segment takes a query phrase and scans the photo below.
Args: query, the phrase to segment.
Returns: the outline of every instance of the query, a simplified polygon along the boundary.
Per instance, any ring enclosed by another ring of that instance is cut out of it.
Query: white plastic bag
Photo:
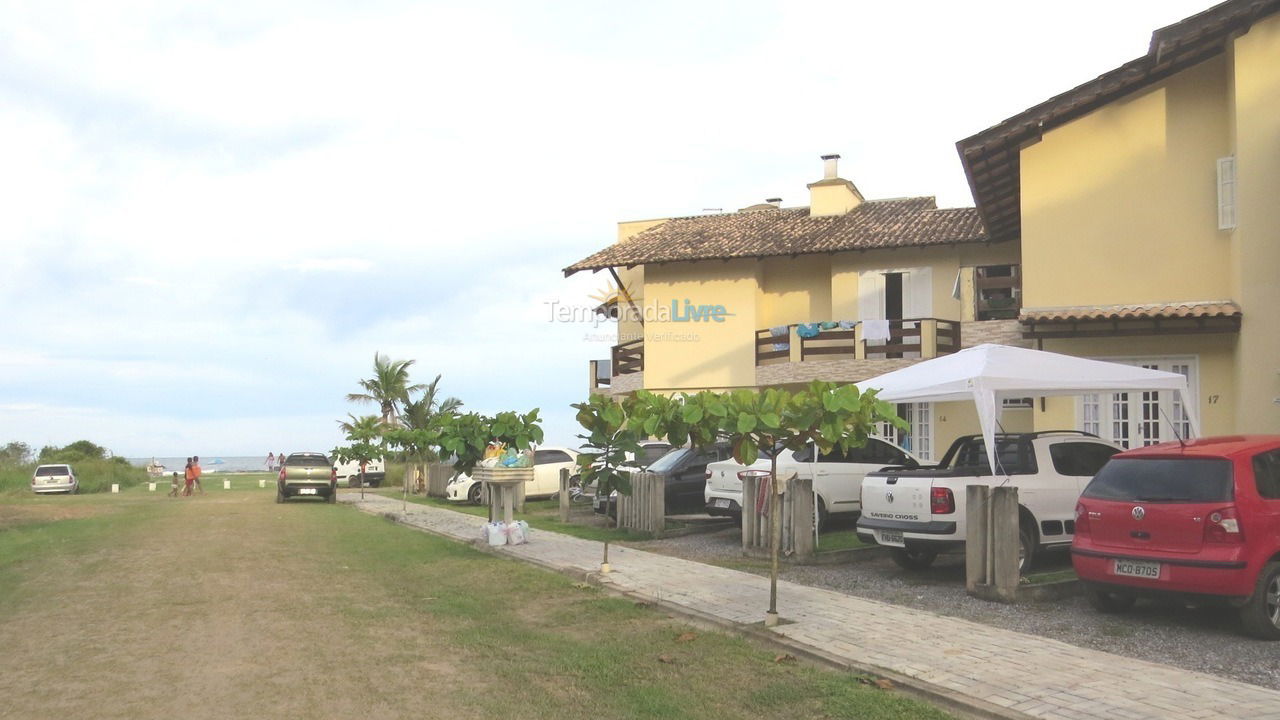
[[[509,544],[514,545],[523,544],[527,542],[528,526],[527,522],[522,520],[514,521],[507,529],[507,539]]]
[[[508,530],[506,524],[500,521],[489,523],[484,526],[484,536],[490,546],[501,546],[507,544],[508,540]]]

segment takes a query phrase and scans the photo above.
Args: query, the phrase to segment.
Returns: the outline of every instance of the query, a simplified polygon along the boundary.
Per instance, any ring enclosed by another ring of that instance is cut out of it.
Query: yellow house
[[[642,388],[663,393],[797,385],[816,379],[850,383],[984,341],[1024,344],[1017,319],[1021,292],[1018,242],[991,242],[974,208],[938,209],[932,197],[868,200],[837,171],[838,155],[824,156],[824,177],[808,185],[809,205],[783,208],[777,198],[730,213],[619,223],[617,243],[565,269],[566,275],[581,271],[609,271],[612,285],[622,289],[599,309],[618,318],[618,341],[609,360],[592,362],[592,391],[620,395]],[[926,459],[945,449],[953,438],[977,428],[974,409],[958,403],[932,407],[926,404],[901,405],[898,412],[912,421],[912,429],[893,438]],[[1005,414],[1006,428],[1031,428],[1031,408],[1018,406]]]
[[[1023,291],[1019,320],[1022,336],[1043,349],[1158,368],[1187,374],[1206,434],[1280,433],[1280,18],[1276,0],[1230,0],[1154,33],[1148,54],[957,143],[991,246],[1020,245]],[[1050,401],[1033,409],[1036,429],[1075,427],[1130,446],[1170,440],[1188,429],[1183,409],[1165,393],[1121,393]]]

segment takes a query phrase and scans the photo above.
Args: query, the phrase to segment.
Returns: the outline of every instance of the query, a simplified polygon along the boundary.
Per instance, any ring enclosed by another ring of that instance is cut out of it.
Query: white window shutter
[[[905,299],[904,315],[908,318],[916,319],[932,317],[933,313],[932,301],[933,293],[931,267],[912,268],[907,274],[905,280]]]
[[[1217,159],[1218,229],[1225,230],[1233,229],[1237,226],[1236,207],[1236,160],[1233,155]]]
[[[859,273],[859,320],[876,319],[885,319],[885,285],[883,276],[878,270]]]

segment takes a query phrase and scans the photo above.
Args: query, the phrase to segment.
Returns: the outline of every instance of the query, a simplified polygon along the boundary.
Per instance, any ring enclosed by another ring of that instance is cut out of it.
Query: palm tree
[[[357,417],[348,412],[349,421],[338,420],[339,427],[346,435],[351,436],[360,435],[358,436],[367,437],[377,433],[384,423],[381,418],[375,415],[369,415]]]
[[[396,425],[399,421],[399,406],[409,402],[409,394],[427,388],[421,384],[409,385],[408,367],[416,362],[412,360],[392,360],[387,356],[375,352],[373,377],[359,381],[359,385],[366,391],[362,393],[352,393],[347,396],[348,400],[354,402],[377,403],[381,410],[381,421],[388,425]]]
[[[438,424],[440,418],[455,414],[462,405],[462,401],[455,397],[438,399],[440,381],[442,376],[438,374],[432,382],[423,387],[423,395],[416,400],[411,400],[405,403],[402,418],[404,425],[411,429],[428,429]],[[410,457],[410,467],[406,473],[406,480],[410,474],[421,471],[420,465],[438,460],[435,452],[429,449],[422,448],[415,457]]]

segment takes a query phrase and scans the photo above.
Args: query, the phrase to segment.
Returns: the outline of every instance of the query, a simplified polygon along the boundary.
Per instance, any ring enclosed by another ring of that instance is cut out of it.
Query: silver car
[[[49,464],[38,466],[34,471],[31,483],[33,491],[37,493],[78,493],[78,482],[72,467],[67,464]]]

